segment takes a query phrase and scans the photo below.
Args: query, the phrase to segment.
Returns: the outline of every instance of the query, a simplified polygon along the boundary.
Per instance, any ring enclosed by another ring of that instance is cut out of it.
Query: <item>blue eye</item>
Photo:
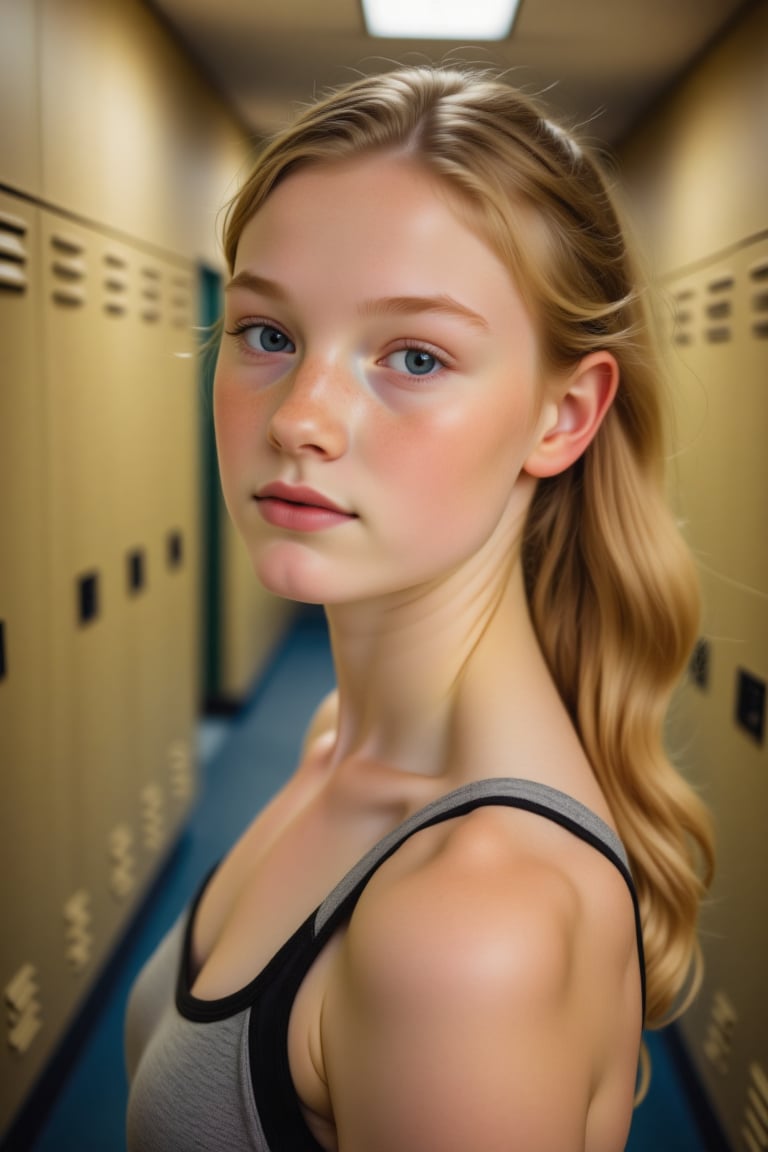
[[[404,371],[413,376],[429,376],[444,366],[437,357],[422,348],[404,348],[387,357],[398,371]]]
[[[295,346],[292,342],[282,331],[268,324],[249,324],[241,330],[242,339],[247,346],[256,351],[263,351],[272,353],[289,352],[295,352]]]

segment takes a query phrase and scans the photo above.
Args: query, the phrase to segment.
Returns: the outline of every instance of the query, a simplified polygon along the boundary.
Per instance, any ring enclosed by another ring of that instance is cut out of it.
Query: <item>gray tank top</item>
[[[594,813],[564,793],[534,782],[502,778],[471,783],[435,800],[398,826],[357,863],[252,982],[235,994],[210,1002],[191,996],[190,950],[194,915],[207,882],[203,884],[189,910],[179,919],[142,970],[131,992],[126,1015],[126,1059],[131,1083],[127,1120],[128,1152],[323,1152],[304,1121],[290,1075],[287,1041],[288,1021],[295,996],[307,972],[337,927],[348,919],[369,878],[413,833],[486,805],[506,805],[531,811],[555,822],[602,852],[623,874],[633,900],[644,1011],[645,978],[638,902],[625,851],[616,834]]]

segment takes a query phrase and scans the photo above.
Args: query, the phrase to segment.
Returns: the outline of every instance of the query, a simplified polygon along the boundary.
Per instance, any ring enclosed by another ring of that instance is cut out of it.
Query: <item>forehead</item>
[[[410,278],[430,279],[430,290],[434,290],[436,281],[464,281],[470,289],[472,280],[483,279],[492,290],[515,291],[509,271],[471,222],[454,192],[445,182],[405,155],[378,153],[341,162],[311,164],[288,175],[244,227],[237,252],[236,271],[258,264],[260,274],[273,275],[293,269],[311,277],[318,273],[336,279],[355,270],[386,279],[402,272]]]

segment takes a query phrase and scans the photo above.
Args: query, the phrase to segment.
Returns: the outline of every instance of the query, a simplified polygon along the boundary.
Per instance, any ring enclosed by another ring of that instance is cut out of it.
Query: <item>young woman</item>
[[[457,71],[416,69],[360,81],[317,104],[267,147],[229,213],[224,247],[231,270],[215,387],[215,414],[224,496],[262,583],[282,596],[325,605],[339,690],[318,708],[295,774],[214,872],[139,979],[128,1013],[130,1152],[175,1148],[369,1152],[617,1152],[625,1146],[636,1091],[642,1026],[661,1023],[696,981],[696,911],[712,864],[707,813],[664,754],[660,725],[695,635],[695,582],[689,558],[664,503],[660,384],[646,301],[603,177],[587,152],[506,83]]]

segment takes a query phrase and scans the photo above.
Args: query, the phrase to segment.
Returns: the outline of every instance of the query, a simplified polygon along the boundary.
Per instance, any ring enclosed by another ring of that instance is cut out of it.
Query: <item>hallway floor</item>
[[[283,782],[295,762],[304,728],[317,701],[332,687],[333,677],[323,620],[309,615],[302,617],[276,655],[249,705],[231,722],[206,722],[201,729],[201,770],[200,797],[191,820],[145,906],[101,984],[76,1047],[71,1041],[58,1063],[68,1069],[52,1101],[35,1100],[36,1111],[46,1117],[34,1140],[4,1144],[5,1152],[59,1152],[71,1148],[83,1152],[125,1152],[124,1119],[127,1092],[122,1051],[123,1014],[128,991],[140,967],[187,902],[203,875],[232,843],[252,817]],[[677,1047],[662,1035],[648,1035],[654,1076],[648,1098],[637,1108],[627,1152],[722,1152],[722,1147],[704,1139],[681,1075]]]

